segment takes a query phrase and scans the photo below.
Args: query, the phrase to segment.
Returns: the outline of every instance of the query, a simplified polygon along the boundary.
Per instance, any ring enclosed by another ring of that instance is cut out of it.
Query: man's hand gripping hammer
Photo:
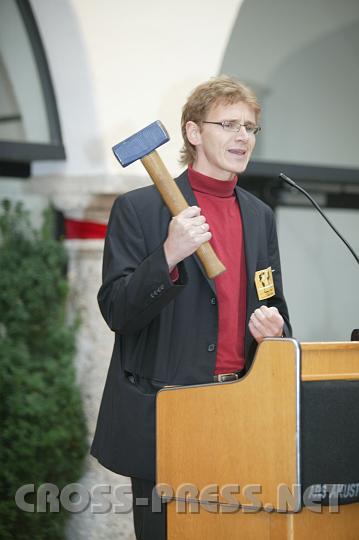
[[[169,140],[169,136],[161,121],[156,121],[146,127],[113,147],[113,151],[120,164],[125,167],[137,160],[140,159],[173,216],[175,216],[183,210],[188,207],[186,200],[158,154],[156,149]],[[196,252],[207,274],[208,278],[212,279],[224,272],[226,268],[218,258],[209,242],[205,242],[198,248]]]

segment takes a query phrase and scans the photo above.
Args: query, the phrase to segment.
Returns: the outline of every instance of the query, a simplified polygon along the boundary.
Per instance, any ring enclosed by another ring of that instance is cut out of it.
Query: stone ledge
[[[65,218],[82,219],[99,222],[107,223],[109,215],[113,202],[117,196],[128,191],[149,185],[151,183],[147,177],[141,177],[130,175],[123,175],[117,176],[113,175],[80,176],[62,177],[58,176],[38,177],[33,177],[29,182],[29,191],[35,194],[43,196],[48,198],[56,208],[64,214]]]

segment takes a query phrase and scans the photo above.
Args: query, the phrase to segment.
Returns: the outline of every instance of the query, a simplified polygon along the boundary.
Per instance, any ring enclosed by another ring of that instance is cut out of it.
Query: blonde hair
[[[206,117],[207,112],[214,103],[235,104],[233,103],[243,102],[249,105],[253,109],[257,121],[260,114],[260,105],[253,91],[248,87],[239,81],[227,75],[220,75],[205,82],[196,87],[190,95],[182,110],[181,127],[184,144],[180,152],[180,163],[184,165],[192,164],[196,156],[196,148],[188,141],[186,130],[186,125],[188,121],[192,121],[199,125]]]

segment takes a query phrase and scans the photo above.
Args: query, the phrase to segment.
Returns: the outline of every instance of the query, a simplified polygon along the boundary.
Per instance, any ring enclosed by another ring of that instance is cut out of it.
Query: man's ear
[[[188,140],[193,146],[197,146],[201,141],[201,134],[199,126],[194,122],[189,120],[186,124],[186,132]]]

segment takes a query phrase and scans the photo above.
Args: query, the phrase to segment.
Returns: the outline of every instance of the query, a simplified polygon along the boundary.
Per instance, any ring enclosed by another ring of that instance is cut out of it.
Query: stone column
[[[66,244],[69,254],[69,276],[71,291],[72,312],[80,315],[81,324],[78,334],[76,362],[78,380],[81,387],[88,427],[90,444],[94,433],[100,402],[111,355],[114,336],[103,320],[98,307],[96,296],[101,280],[103,241],[99,240],[67,240]],[[87,470],[80,482],[91,495],[91,504],[83,513],[73,515],[69,523],[67,536],[68,540],[106,540],[121,538],[128,540],[134,539],[132,513],[119,514],[114,512],[114,505],[119,502],[115,497],[115,487],[120,484],[130,484],[129,480],[110,472],[104,468],[90,455],[87,460]],[[104,488],[111,493],[99,497],[96,486],[109,486]],[[96,513],[96,506],[99,502],[103,508],[108,507],[106,513]]]
[[[97,304],[97,293],[101,283],[102,256],[104,240],[76,239],[64,241],[69,255],[68,275],[70,287],[69,310],[70,318],[80,316],[80,325],[77,338],[77,349],[75,361],[78,382],[81,389],[88,428],[89,446],[92,441],[102,394],[112,351],[114,336],[103,320]],[[120,506],[115,491],[117,485],[130,485],[130,480],[107,470],[89,455],[86,464],[86,472],[79,482],[90,496],[90,503],[84,511],[71,516],[67,529],[67,540],[135,540],[131,510],[120,514],[118,507],[116,512],[115,505]],[[62,179],[60,190],[51,180],[31,181],[36,192],[48,195],[50,200],[66,217],[106,223],[113,200],[119,194],[111,192],[103,193],[88,192],[88,178],[85,187],[83,182],[68,182],[66,187]],[[127,507],[131,507],[131,496],[127,495]],[[107,494],[100,495],[101,485]]]

